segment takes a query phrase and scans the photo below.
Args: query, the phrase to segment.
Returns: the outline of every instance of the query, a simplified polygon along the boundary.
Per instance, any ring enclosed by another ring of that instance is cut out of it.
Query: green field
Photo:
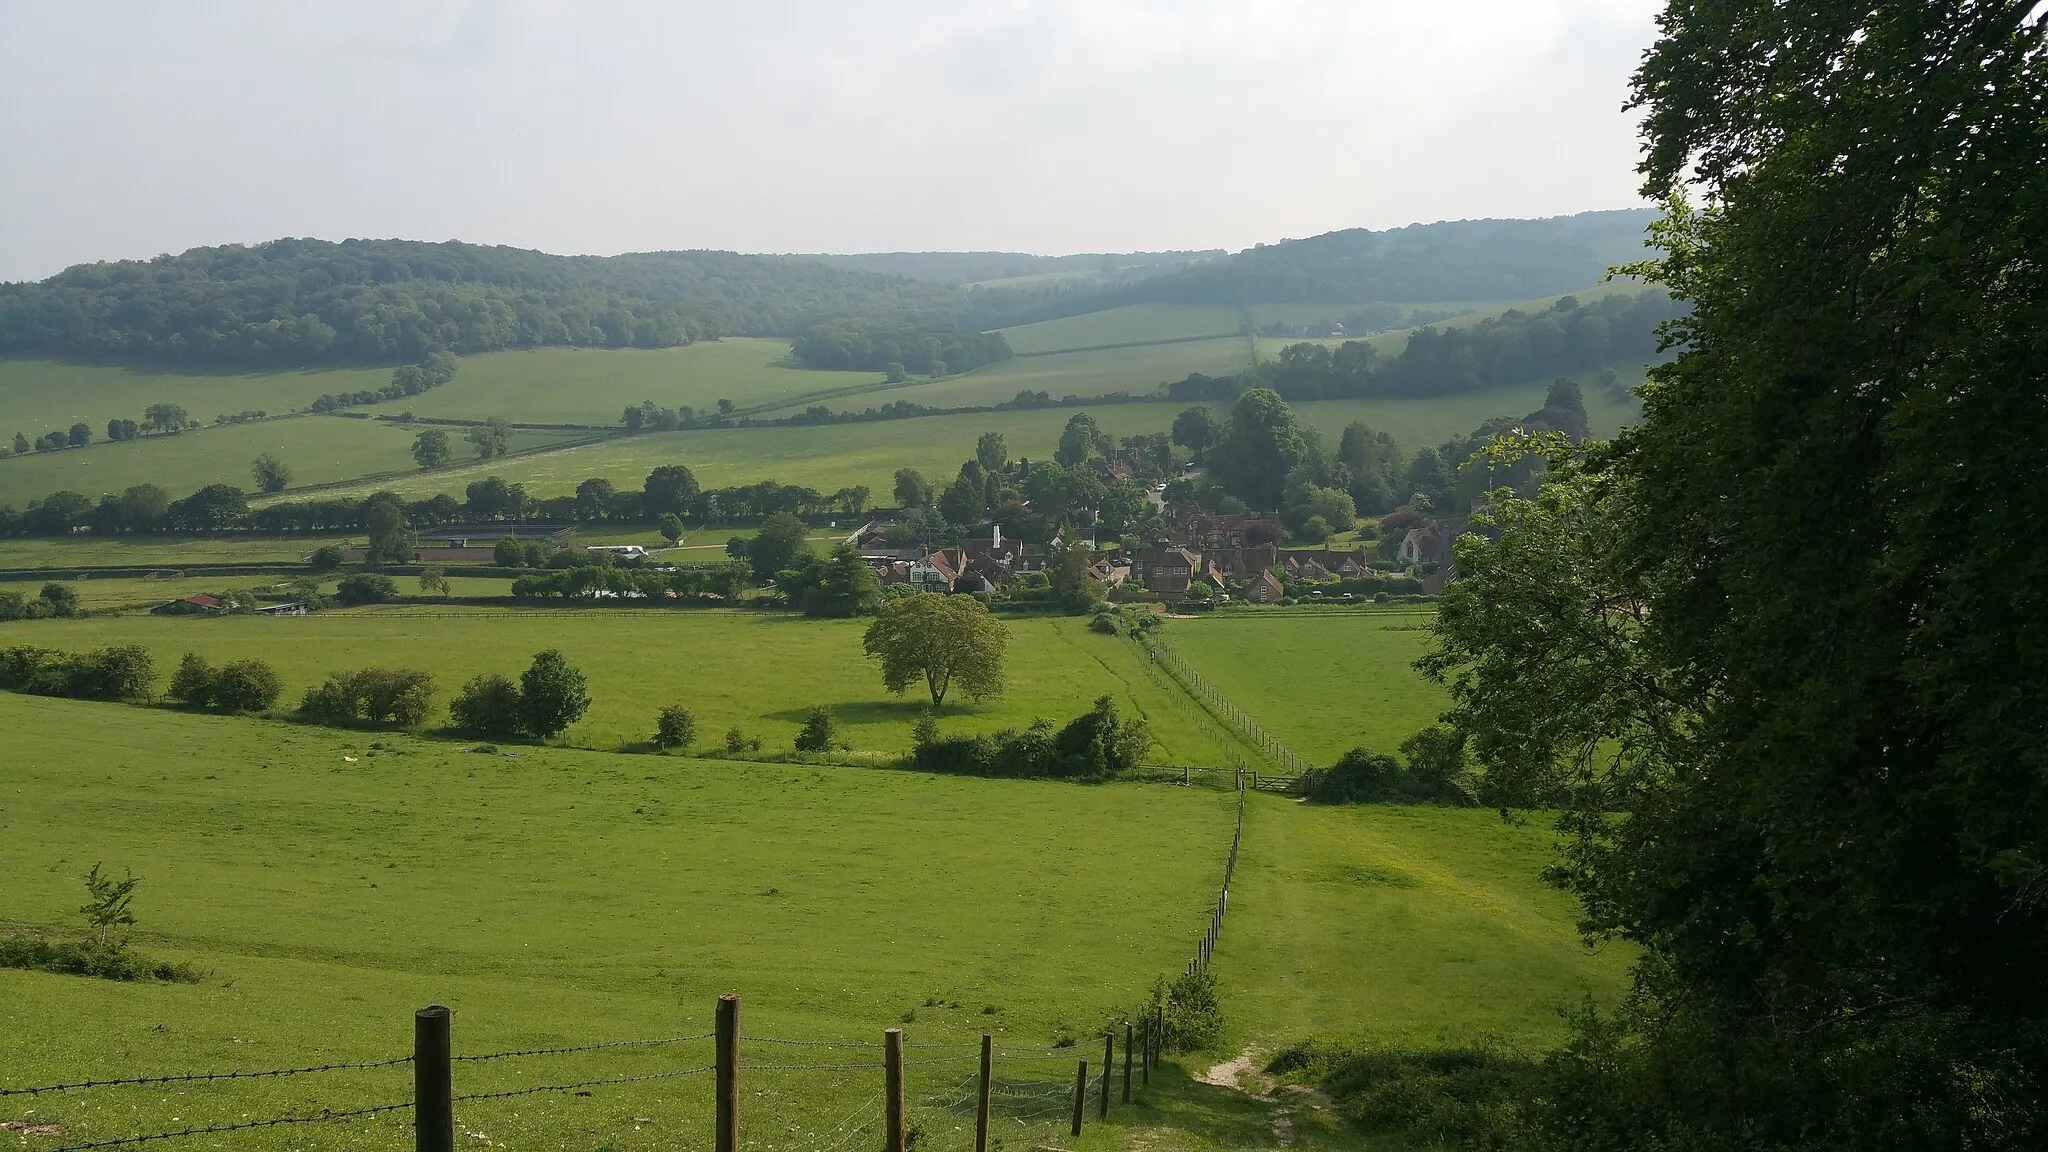
[[[809,370],[790,364],[787,340],[731,338],[660,350],[551,348],[493,353],[462,358],[454,381],[426,393],[374,406],[368,410],[393,414],[409,409],[420,417],[476,419],[497,415],[518,423],[617,426],[623,408],[650,400],[662,407],[688,406],[701,413],[713,410],[719,398],[730,399],[741,409],[822,391],[883,383],[878,373]]]
[[[525,748],[517,758],[471,755],[442,742],[0,695],[0,722],[10,731],[8,788],[0,803],[0,898],[14,922],[61,930],[79,899],[78,875],[98,859],[139,874],[140,947],[205,967],[203,983],[150,986],[0,969],[0,1084],[372,1059],[408,1052],[413,1008],[449,1004],[458,1054],[703,1033],[718,993],[742,995],[744,1035],[867,1043],[866,1049],[742,1046],[748,1064],[870,1063],[870,1068],[763,1070],[744,1074],[748,1148],[805,1149],[880,1088],[876,1052],[883,1027],[905,1028],[913,1101],[954,1089],[974,1068],[940,1045],[995,1030],[1004,1046],[1042,1050],[1138,1000],[1157,974],[1178,970],[1196,937],[1228,843],[1231,796],[1207,789],[989,781],[866,769],[719,763]],[[63,1126],[66,1141],[410,1097],[409,1068],[314,1077],[106,1090],[10,1102],[0,1113]],[[711,1084],[700,1076],[459,1106],[465,1146],[673,1149],[707,1140]],[[708,1041],[457,1066],[458,1094],[707,1065]],[[180,1142],[197,1148],[410,1148],[402,1116]],[[920,1108],[935,1150],[958,1149],[958,1115]],[[1054,1086],[1073,1073],[1064,1059],[999,1066]],[[1104,874],[1106,847],[1138,868]]]
[[[147,405],[160,402],[177,403],[204,424],[218,415],[260,410],[276,415],[303,408],[321,394],[376,389],[390,382],[390,368],[292,370],[241,373],[230,369],[187,370],[155,366],[104,364],[31,357],[0,357],[0,441],[10,441],[17,430],[31,438],[82,421],[90,425],[96,442],[104,436],[107,421],[117,417],[141,420]]]
[[[1272,1050],[1274,1043],[1313,1034],[1354,1038],[1370,1044],[1467,1047],[1492,1038],[1530,1052],[1557,1041],[1564,1031],[1559,1009],[1577,1005],[1587,991],[1612,1004],[1624,990],[1629,950],[1617,946],[1591,953],[1576,935],[1574,900],[1539,880],[1555,838],[1544,821],[1507,825],[1494,812],[1421,806],[1322,806],[1255,794],[1248,813],[1230,914],[1215,960],[1222,997],[1233,1013],[1232,1046]]]
[[[1121,391],[1143,394],[1197,372],[1214,376],[1229,376],[1249,366],[1249,341],[1241,336],[1216,339],[1014,358],[959,376],[892,389],[878,396],[827,402],[835,410],[864,408],[878,402],[903,401],[945,407],[1006,403],[1022,390],[1044,391],[1056,400],[1067,395],[1098,395]],[[770,414],[787,416],[794,408]]]
[[[1240,311],[1231,305],[1188,305],[1152,302],[1131,305],[1000,330],[1016,353],[1027,355],[1116,344],[1234,335],[1240,331]]]
[[[1430,723],[1448,706],[1448,696],[1413,670],[1412,663],[1424,651],[1431,614],[1427,608],[1339,609],[1323,610],[1228,611],[1170,623],[1163,639],[1216,689],[1302,757],[1325,765],[1357,745],[1391,753],[1404,738]]]
[[[538,650],[557,647],[588,676],[593,707],[563,738],[572,744],[606,750],[651,738],[653,718],[661,707],[678,702],[695,711],[703,745],[719,742],[730,725],[763,739],[768,751],[787,751],[810,706],[829,705],[844,726],[846,738],[859,752],[901,752],[909,747],[911,726],[926,698],[885,693],[876,666],[861,655],[862,620],[814,621],[788,615],[722,610],[440,608],[380,607],[285,619],[162,617],[37,621],[0,625],[0,646],[28,643],[67,650],[136,643],[150,648],[165,681],[186,650],[216,662],[255,656],[271,662],[284,682],[286,707],[331,671],[374,665],[420,668],[434,673],[442,704],[466,679],[486,672],[518,675]],[[1081,618],[1011,618],[1007,696],[979,704],[950,696],[940,716],[941,730],[976,731],[1025,727],[1036,716],[1064,723],[1104,692],[1155,720],[1156,755],[1170,763],[1221,764],[1227,760],[1210,733],[1172,722],[1167,701],[1121,640],[1090,632]],[[244,586],[262,581],[220,577],[213,586]],[[415,581],[399,578],[409,593]]]
[[[71,490],[93,497],[143,483],[158,484],[176,499],[210,483],[224,483],[254,491],[249,463],[261,453],[274,453],[294,472],[294,488],[389,472],[417,470],[410,451],[418,430],[381,422],[326,416],[308,416],[189,430],[182,433],[26,456],[0,457],[0,502],[21,507],[54,491]],[[517,452],[571,438],[572,433],[514,432],[510,450]],[[456,436],[457,450],[468,449]]]
[[[58,537],[21,537],[0,539],[0,568],[44,568],[144,566],[174,569],[183,566],[270,562],[296,562],[321,544],[342,542],[349,537],[346,533],[273,536],[230,534],[212,537],[159,537],[137,536],[97,537],[90,535]]]

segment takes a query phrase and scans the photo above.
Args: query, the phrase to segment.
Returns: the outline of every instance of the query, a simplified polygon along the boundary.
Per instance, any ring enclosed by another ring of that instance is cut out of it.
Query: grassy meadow
[[[0,502],[20,506],[59,490],[72,490],[93,497],[145,482],[160,485],[176,499],[214,482],[254,491],[249,465],[259,454],[274,453],[294,472],[293,486],[282,498],[295,498],[295,488],[417,468],[410,454],[418,429],[380,422],[327,416],[305,416],[199,429],[119,443],[98,443],[85,448],[0,458]],[[509,448],[517,452],[571,439],[571,433],[516,431]],[[469,450],[453,431],[459,455]]]
[[[111,617],[0,624],[0,645],[25,644],[72,650],[135,643],[151,650],[164,683],[187,650],[216,663],[255,656],[271,662],[283,682],[285,707],[332,671],[375,665],[417,668],[434,673],[441,705],[470,677],[491,671],[517,677],[538,650],[557,647],[587,674],[592,707],[563,737],[570,744],[606,750],[648,741],[658,709],[679,702],[697,714],[700,746],[716,745],[735,724],[771,751],[788,751],[809,707],[830,706],[856,751],[895,753],[909,748],[912,723],[927,700],[920,690],[897,697],[884,691],[877,666],[861,654],[862,620],[818,621],[787,615],[728,610],[443,608],[431,605],[348,610],[294,618]],[[942,732],[1023,728],[1039,715],[1061,724],[1106,692],[1154,721],[1158,757],[1172,763],[1227,764],[1212,735],[1173,723],[1171,706],[1123,641],[1088,631],[1085,618],[1011,618],[1006,696],[979,704],[950,695],[938,718]],[[217,578],[200,584],[241,586],[261,581]],[[500,595],[505,584],[476,578]]]
[[[1178,340],[1209,336],[1231,336],[1240,331],[1240,311],[1231,305],[1192,305],[1146,302],[1000,330],[1015,353],[1027,355],[1142,341]]]
[[[492,353],[462,358],[456,378],[438,389],[371,407],[371,411],[393,414],[409,409],[421,417],[475,419],[496,415],[521,423],[617,426],[623,408],[649,400],[662,407],[690,406],[700,412],[713,410],[721,397],[745,408],[822,391],[884,383],[879,373],[810,370],[790,363],[788,340],[729,338],[659,350],[550,348]]]
[[[1422,678],[1411,665],[1425,648],[1430,609],[1405,607],[1227,611],[1171,622],[1161,635],[1209,683],[1299,755],[1317,763],[1330,763],[1354,746],[1392,753],[1403,739],[1436,720],[1449,701],[1441,689]]]
[[[1138,1001],[1157,975],[1179,969],[1196,936],[1228,842],[1232,797],[1209,789],[974,780],[867,769],[729,763],[526,748],[512,758],[422,739],[0,695],[11,769],[0,805],[0,904],[16,924],[65,932],[93,861],[137,872],[138,948],[203,967],[198,984],[127,983],[0,969],[0,1083],[23,1086],[82,1078],[379,1059],[409,1052],[411,1011],[430,1002],[452,1007],[457,1054],[709,1032],[717,994],[742,995],[744,1035],[856,1042],[861,1049],[742,1045],[748,1064],[871,1063],[869,1067],[744,1072],[746,1147],[776,1152],[828,1145],[825,1133],[881,1087],[877,1051],[883,1027],[906,1029],[909,1091],[935,1150],[959,1148],[960,1115],[925,1106],[972,1074],[963,1044],[989,1029],[1006,1048],[1044,1050]],[[8,1102],[0,1113],[61,1126],[66,1141],[410,1098],[410,1071],[403,1067],[313,1077],[101,1090]],[[709,1076],[457,1105],[465,1146],[673,1149],[708,1139]],[[457,1065],[458,1094],[708,1065],[708,1040],[682,1045]],[[402,1115],[182,1141],[180,1147],[381,1149],[411,1146]],[[998,1066],[1054,1087],[1073,1074],[1064,1058]],[[1142,876],[1103,872],[1105,850],[1143,864]]]
[[[390,368],[334,368],[248,372],[220,368],[184,369],[141,364],[127,365],[36,357],[0,356],[0,441],[10,441],[18,430],[33,440],[45,432],[63,430],[80,420],[91,426],[96,441],[103,437],[108,420],[119,417],[140,420],[149,404],[165,402],[182,405],[194,419],[210,423],[215,415],[260,410],[276,415],[303,408],[323,393],[351,392],[381,387],[390,381]]]

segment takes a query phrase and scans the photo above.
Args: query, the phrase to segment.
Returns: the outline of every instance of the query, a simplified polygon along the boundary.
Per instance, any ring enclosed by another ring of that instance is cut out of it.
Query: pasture
[[[936,1151],[960,1148],[962,1116],[926,1105],[971,1075],[970,1050],[937,1048],[993,1031],[1006,1048],[1046,1050],[1139,1003],[1156,975],[1178,971],[1201,929],[1229,840],[1232,796],[1219,790],[958,779],[884,770],[727,763],[523,748],[512,758],[409,737],[0,695],[11,769],[0,807],[0,904],[16,924],[66,932],[92,862],[137,873],[138,948],[205,968],[199,984],[136,984],[0,969],[0,1083],[24,1086],[83,1078],[379,1059],[410,1051],[410,1012],[430,1002],[452,1007],[457,1054],[707,1033],[718,993],[742,995],[744,1035],[860,1043],[864,1049],[742,1045],[748,1064],[870,1064],[865,1068],[795,1068],[744,1073],[746,1146],[778,1152],[831,1145],[830,1129],[880,1089],[876,1050],[884,1026],[906,1030],[913,1114]],[[410,1098],[410,1069],[399,1067],[313,1077],[107,1089],[9,1102],[1,1114],[62,1126],[64,1142]],[[669,1149],[708,1142],[708,1076],[457,1105],[465,1146]],[[708,1065],[708,1040],[680,1045],[457,1065],[458,1094]],[[410,1148],[401,1115],[181,1141],[181,1148]],[[1056,1059],[998,1066],[1055,1087],[1072,1076],[1072,1048]]]
[[[1411,667],[1425,648],[1432,611],[1426,606],[1383,608],[1231,610],[1171,622],[1160,635],[1209,683],[1299,755],[1318,764],[1329,764],[1354,746],[1392,753],[1405,737],[1432,723],[1448,704],[1448,697]]]
[[[408,409],[420,417],[478,419],[494,415],[519,423],[617,426],[623,409],[651,399],[658,407],[688,406],[701,413],[712,411],[721,398],[746,408],[823,391],[884,383],[878,373],[811,370],[790,363],[788,340],[729,338],[658,350],[553,348],[500,352],[461,358],[455,379],[423,394],[373,406],[369,410],[392,415]]]
[[[197,652],[213,663],[256,656],[272,663],[284,684],[284,708],[332,671],[371,666],[419,668],[433,673],[441,706],[468,678],[491,671],[516,677],[540,649],[558,648],[588,675],[590,713],[563,735],[566,743],[606,751],[651,740],[655,714],[667,704],[682,704],[697,714],[700,749],[720,743],[729,726],[762,739],[767,751],[787,751],[811,706],[830,706],[856,752],[896,753],[909,749],[912,723],[928,701],[921,688],[899,697],[884,692],[877,666],[861,654],[862,620],[819,621],[788,615],[717,609],[503,608],[422,605],[369,607],[294,618],[137,617],[39,621],[0,625],[0,645],[27,644],[73,650],[134,643],[152,651],[163,684],[185,651]],[[1062,724],[1104,693],[1153,720],[1157,756],[1170,763],[1226,764],[1211,732],[1178,725],[1165,695],[1145,674],[1125,642],[1089,631],[1081,617],[1006,618],[1010,633],[1006,696],[978,704],[950,694],[938,717],[942,733],[1025,727],[1037,716]],[[462,591],[503,594],[505,583],[475,577]],[[217,587],[258,584],[262,580],[227,577],[200,582]],[[415,581],[401,576],[401,588],[411,592]]]
[[[1189,305],[1158,302],[1146,302],[999,330],[1016,353],[1027,355],[1127,343],[1236,335],[1240,330],[1240,311],[1231,305]]]
[[[409,452],[419,429],[381,422],[326,416],[304,416],[185,431],[55,452],[0,458],[0,502],[20,507],[58,490],[76,491],[93,498],[144,483],[158,484],[177,499],[211,483],[224,483],[253,492],[250,463],[264,452],[278,456],[295,475],[283,498],[295,498],[297,488],[386,473],[418,470]],[[573,438],[571,433],[515,431],[509,449],[517,452]],[[457,429],[450,431],[459,460],[470,453]]]
[[[826,402],[832,409],[862,408],[878,402],[905,401],[943,407],[996,404],[1012,400],[1020,390],[1043,391],[1056,400],[1067,395],[1097,395],[1121,391],[1146,395],[1163,383],[1178,380],[1196,372],[1214,376],[1232,375],[1250,365],[1250,342],[1244,337],[1233,337],[1014,358],[957,376],[894,388],[882,395]],[[789,415],[796,407],[770,415]]]
[[[33,440],[40,435],[82,421],[91,426],[95,442],[103,437],[108,420],[118,418],[141,420],[148,405],[164,402],[180,405],[200,422],[210,422],[216,414],[261,410],[276,415],[304,408],[320,395],[379,388],[390,381],[391,368],[294,369],[252,373],[219,368],[185,369],[140,364],[128,365],[36,357],[0,356],[0,440],[10,440],[18,430]]]

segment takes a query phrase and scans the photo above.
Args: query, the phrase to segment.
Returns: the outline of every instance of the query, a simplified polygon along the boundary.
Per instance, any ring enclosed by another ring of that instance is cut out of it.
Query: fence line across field
[[[1257,790],[1290,791],[1312,766],[1266,730],[1253,718],[1211,685],[1176,651],[1162,640],[1146,637],[1135,641],[1147,657],[1143,662],[1156,681],[1159,677],[1155,666],[1164,666],[1178,685],[1179,695],[1192,695],[1206,705],[1199,710],[1213,719],[1226,722],[1249,739],[1265,758],[1281,771],[1261,778],[1254,774],[1252,785]]]

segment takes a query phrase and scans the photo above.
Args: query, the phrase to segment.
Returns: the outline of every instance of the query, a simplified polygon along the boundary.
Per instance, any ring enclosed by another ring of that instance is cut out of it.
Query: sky
[[[578,0],[133,3],[0,0],[0,281],[40,278],[73,264],[287,236],[457,239],[579,254],[704,247],[759,252],[938,250],[1065,252],[1235,248],[1340,229],[1475,217],[1533,217],[1638,205],[1636,118],[1623,111],[1630,75],[1653,36],[1657,0],[1137,0]]]

